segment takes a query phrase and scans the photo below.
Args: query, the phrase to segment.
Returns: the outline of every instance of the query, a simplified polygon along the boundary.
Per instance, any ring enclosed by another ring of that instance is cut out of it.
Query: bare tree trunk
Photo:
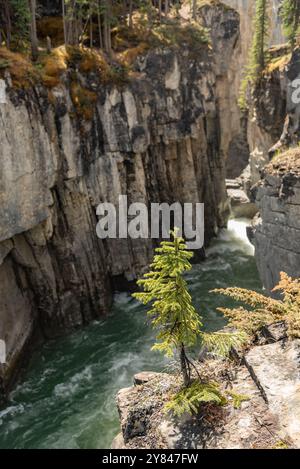
[[[104,47],[106,52],[110,55],[111,53],[111,5],[110,0],[105,0],[104,22]]]
[[[52,46],[51,39],[48,35],[46,39],[47,43],[47,53],[50,54],[52,50]]]
[[[294,23],[293,27],[294,31],[292,43],[292,48],[294,48],[297,42],[297,33],[299,29],[300,15],[300,4],[298,1],[296,8]]]
[[[106,0],[107,4],[107,52],[110,56],[111,54],[112,49],[111,38],[111,29],[112,11],[112,7],[111,0]]]
[[[158,1],[159,17],[159,22],[161,22],[162,16],[162,0],[160,0]]]
[[[165,0],[165,16],[167,17],[169,13],[169,0]]]
[[[99,42],[99,46],[102,50],[103,48],[103,41],[102,32],[101,15],[101,0],[98,0],[98,24]]]
[[[72,46],[78,45],[79,41],[78,18],[77,19],[76,6],[76,0],[72,0],[72,3],[65,4],[64,7],[65,8],[63,14],[65,18],[65,41],[66,45],[74,45]]]
[[[93,4],[91,1],[90,6],[90,10],[89,14],[90,16],[89,20],[90,26],[90,48],[93,48]]]
[[[66,13],[65,4],[65,0],[62,0],[62,13],[63,21],[64,37],[64,41],[65,45],[69,45],[67,43],[67,39],[66,22]]]
[[[111,32],[111,17],[112,13],[111,8],[111,1],[109,0],[109,8],[108,25],[108,51],[109,55],[111,55],[112,49]]]
[[[6,45],[8,49],[10,48],[11,44],[11,31],[12,27],[11,24],[11,20],[10,9],[8,0],[5,0],[4,5],[4,12],[6,27]]]
[[[32,58],[35,62],[38,58],[38,41],[37,34],[36,13],[36,0],[29,0],[30,12],[31,17],[30,20],[30,34],[31,46]]]
[[[197,0],[192,0],[192,17],[195,21],[196,20],[197,12]]]
[[[130,0],[129,5],[129,28],[132,28],[133,26],[133,0]]]

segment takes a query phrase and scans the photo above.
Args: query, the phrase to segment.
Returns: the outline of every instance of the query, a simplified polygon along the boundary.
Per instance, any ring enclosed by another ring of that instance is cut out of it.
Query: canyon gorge
[[[294,277],[300,277],[300,168],[290,163],[285,154],[270,160],[285,145],[297,145],[300,137],[299,107],[291,99],[294,80],[300,77],[300,50],[289,53],[285,44],[278,15],[279,0],[272,0],[270,12],[270,42],[273,66],[267,69],[251,95],[248,113],[243,112],[238,105],[241,84],[248,61],[253,34],[254,0],[205,1],[197,10],[197,19],[209,32],[209,41],[191,46],[188,42],[175,47],[156,47],[136,56],[130,78],[121,83],[103,83],[93,68],[84,65],[84,58],[75,54],[63,68],[57,85],[50,87],[41,82],[17,86],[9,68],[2,73],[0,79],[6,91],[6,103],[0,105],[0,337],[6,344],[7,360],[0,367],[0,392],[3,397],[13,388],[23,364],[27,361],[32,345],[55,338],[109,315],[115,292],[128,291],[151,262],[156,244],[150,239],[98,239],[96,207],[103,202],[117,204],[119,195],[126,194],[129,202],[205,203],[205,249],[227,224],[233,210],[235,187],[247,203],[237,205],[241,216],[256,215],[247,234],[255,249],[255,258],[262,284],[269,293],[278,282],[281,270]],[[241,379],[264,412],[266,404],[253,387],[246,371]],[[258,365],[250,355],[249,360],[257,371]],[[126,404],[120,404],[123,421]],[[173,440],[168,447],[177,447]],[[84,111],[81,98],[88,109]]]

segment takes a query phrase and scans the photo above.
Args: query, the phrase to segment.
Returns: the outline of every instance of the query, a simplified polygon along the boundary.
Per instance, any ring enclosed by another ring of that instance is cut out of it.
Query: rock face
[[[249,163],[249,156],[251,155],[250,159],[253,182],[256,182],[259,178],[257,166],[262,167],[266,160],[260,161],[274,142],[270,137],[266,137],[267,133],[263,133],[262,127],[256,125],[256,114],[250,115],[249,119],[243,117],[238,108],[237,101],[240,94],[241,83],[249,60],[249,51],[251,48],[253,37],[253,19],[255,11],[255,0],[223,0],[224,3],[238,12],[240,19],[240,23],[241,39],[235,50],[235,55],[230,59],[232,64],[235,64],[235,69],[230,76],[231,86],[222,110],[224,118],[223,139],[228,140],[227,130],[232,128],[231,138],[229,143],[228,158],[226,166],[228,178],[235,178],[239,176]],[[270,45],[274,46],[285,42],[282,33],[278,12],[280,4],[280,0],[272,0],[269,7],[268,18],[270,22]],[[225,89],[222,83],[220,85],[223,90]],[[264,108],[263,106],[260,111],[263,112]],[[267,98],[267,93],[263,98]]]
[[[204,408],[197,416],[191,417],[187,415],[177,418],[165,413],[164,406],[169,397],[174,391],[174,377],[170,375],[149,373],[149,379],[144,379],[147,373],[143,373],[143,383],[122,390],[118,393],[117,400],[122,432],[113,440],[112,448],[119,449],[145,448],[184,449],[229,449],[272,448],[280,438],[281,433],[276,418],[271,414],[265,401],[245,366],[240,366],[232,370],[232,380],[230,384],[234,392],[243,395],[246,400],[238,408],[234,408],[230,402],[226,407]],[[222,370],[224,363],[220,364],[211,359],[209,366]],[[139,377],[136,382],[140,382]]]
[[[291,58],[287,55],[284,59],[285,67],[280,69],[278,68],[265,78],[256,91],[256,108],[255,134],[263,136],[264,148],[260,147],[260,158],[252,152],[252,175],[255,180],[262,177],[252,192],[261,215],[255,219],[253,234],[253,242],[255,246],[257,264],[263,284],[269,291],[278,283],[280,271],[284,271],[293,277],[300,277],[300,240],[299,236],[300,202],[300,179],[298,151],[296,146],[294,154],[284,153],[280,156],[276,155],[276,151],[282,151],[282,147],[293,145],[298,145],[300,128],[299,119],[300,112],[298,100],[299,93],[294,85],[300,74],[299,53],[297,49]],[[273,158],[271,163],[262,169],[272,156]],[[260,138],[256,140],[258,146]]]
[[[282,172],[275,170],[280,161],[275,162],[266,167],[263,180],[258,187],[256,193],[256,200],[259,207],[260,215],[255,221],[254,226],[254,240],[256,260],[261,277],[264,285],[269,291],[278,283],[280,271],[284,271],[293,277],[300,277],[300,240],[299,236],[300,224],[300,175],[294,173],[294,170],[289,171],[283,164]]]
[[[225,126],[222,111],[226,104],[220,91],[222,87],[229,90],[231,85],[227,75],[234,65],[230,59],[239,43],[239,18],[235,11],[221,5],[216,10],[204,8],[203,17],[208,27],[211,20],[213,40],[222,42],[222,51],[218,53],[203,46],[194,55],[183,45],[181,50],[165,49],[153,50],[138,58],[135,67],[135,77],[122,87],[111,84],[104,86],[94,72],[82,73],[75,62],[62,76],[60,85],[50,91],[40,85],[23,89],[14,89],[10,77],[6,75],[7,103],[0,105],[0,280],[0,338],[7,343],[7,365],[1,367],[2,386],[7,387],[21,355],[33,332],[38,330],[44,337],[51,337],[70,328],[79,326],[110,311],[113,290],[136,278],[149,263],[153,252],[151,240],[129,239],[100,241],[96,235],[96,208],[100,202],[118,203],[119,194],[126,194],[129,202],[205,202],[205,231],[206,244],[226,222],[228,211],[225,181],[225,156],[232,131],[227,132],[226,143],[220,136],[220,128]],[[71,90],[74,82],[93,112],[87,118],[76,104]]]
[[[199,373],[208,373],[208,369],[214,369],[215,376],[224,392],[228,389],[246,398],[237,409],[230,400],[225,407],[202,407],[198,415],[191,417],[187,415],[177,418],[165,413],[164,406],[178,384],[178,378],[168,374],[142,373],[135,378],[135,386],[120,391],[117,397],[117,404],[119,411],[122,431],[113,442],[112,448],[145,448],[190,449],[216,448],[227,449],[270,449],[274,447],[284,445],[291,448],[300,448],[300,414],[299,410],[300,390],[299,358],[300,354],[300,340],[286,340],[283,323],[277,323],[264,328],[267,345],[253,346],[240,363],[232,365],[229,373],[225,362],[209,359],[198,368]]]
[[[238,179],[231,180],[227,179],[226,182],[227,193],[230,200],[230,208],[232,218],[237,218],[244,217],[252,219],[258,211],[257,207],[255,203],[251,202],[243,186],[243,181]]]
[[[300,367],[299,359],[300,355],[300,341],[296,340],[292,342],[287,342],[282,341],[269,345],[254,348],[247,354],[246,359],[247,366],[251,371],[251,375],[259,385],[263,391],[270,410],[278,419],[281,428],[296,449],[300,447]]]

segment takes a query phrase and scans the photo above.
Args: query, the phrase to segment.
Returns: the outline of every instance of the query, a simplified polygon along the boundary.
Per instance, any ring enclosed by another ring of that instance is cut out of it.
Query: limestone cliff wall
[[[223,43],[220,55],[205,46],[193,54],[183,45],[181,49],[160,49],[151,51],[137,59],[133,78],[124,86],[103,85],[95,73],[83,74],[75,65],[64,73],[60,85],[50,91],[41,85],[16,90],[6,74],[7,104],[0,105],[0,199],[0,337],[7,343],[7,364],[1,367],[2,386],[6,387],[11,382],[19,360],[34,331],[38,331],[45,337],[51,337],[64,330],[81,325],[109,312],[113,291],[124,282],[135,279],[149,263],[154,252],[151,240],[99,240],[96,235],[96,206],[103,201],[117,203],[119,194],[128,194],[128,202],[205,202],[205,232],[206,242],[227,222],[227,198],[225,184],[225,148],[220,134],[223,123],[220,81],[228,90],[231,84],[225,79],[232,64],[229,60],[240,40],[237,12],[223,7],[221,28],[214,27],[214,34]],[[91,118],[84,118],[71,95],[73,81],[93,97]],[[210,18],[214,25],[221,14],[219,8],[215,15],[205,11],[206,22]],[[220,64],[219,58],[228,57]]]
[[[256,199],[258,205],[260,210],[260,217],[256,220],[254,240],[256,259],[261,278],[266,289],[270,291],[279,282],[279,275],[282,270],[293,277],[300,277],[300,176],[285,168],[282,171],[273,173],[275,167],[271,166],[265,170],[264,177],[258,189]]]
[[[258,179],[256,167],[267,152],[271,145],[271,140],[268,136],[259,134],[261,130],[256,124],[255,115],[251,115],[249,121],[241,112],[238,105],[238,101],[242,82],[248,62],[253,38],[253,20],[255,12],[255,0],[224,0],[223,3],[235,10],[238,14],[236,19],[239,23],[240,35],[232,54],[228,55],[222,45],[222,41],[218,35],[222,29],[229,30],[233,28],[235,19],[231,17],[231,23],[222,21],[222,5],[220,9],[220,17],[214,22],[208,21],[208,27],[211,23],[214,50],[217,57],[217,69],[221,71],[224,67],[228,70],[224,80],[224,69],[218,77],[217,84],[219,97],[221,138],[221,146],[226,162],[226,174],[228,178],[234,178],[240,176],[249,163],[249,157],[251,153],[251,169],[253,173],[253,179]],[[272,0],[268,11],[270,27],[270,35],[269,39],[271,47],[285,42],[283,35],[278,12],[281,0]],[[215,5],[214,10],[215,17],[218,9]],[[202,8],[202,15],[205,8]],[[209,12],[213,11],[208,7]]]

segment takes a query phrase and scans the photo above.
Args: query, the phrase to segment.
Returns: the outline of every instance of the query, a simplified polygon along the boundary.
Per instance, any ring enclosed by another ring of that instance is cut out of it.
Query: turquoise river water
[[[120,388],[131,385],[133,375],[137,372],[145,370],[163,370],[167,364],[159,353],[149,351],[153,341],[153,333],[147,323],[145,308],[132,299],[128,293],[116,294],[113,310],[108,319],[95,322],[69,336],[48,342],[35,352],[23,380],[11,394],[9,405],[0,411],[0,448],[109,448],[112,440],[119,430],[118,414],[115,404],[115,395]],[[188,277],[189,287],[207,330],[217,330],[225,324],[220,314],[216,312],[216,307],[222,305],[230,305],[231,301],[210,293],[208,291],[216,287],[239,286],[259,290],[261,286],[255,264],[252,247],[247,240],[246,233],[247,220],[231,220],[227,230],[223,230],[207,251],[207,261],[194,266]]]

